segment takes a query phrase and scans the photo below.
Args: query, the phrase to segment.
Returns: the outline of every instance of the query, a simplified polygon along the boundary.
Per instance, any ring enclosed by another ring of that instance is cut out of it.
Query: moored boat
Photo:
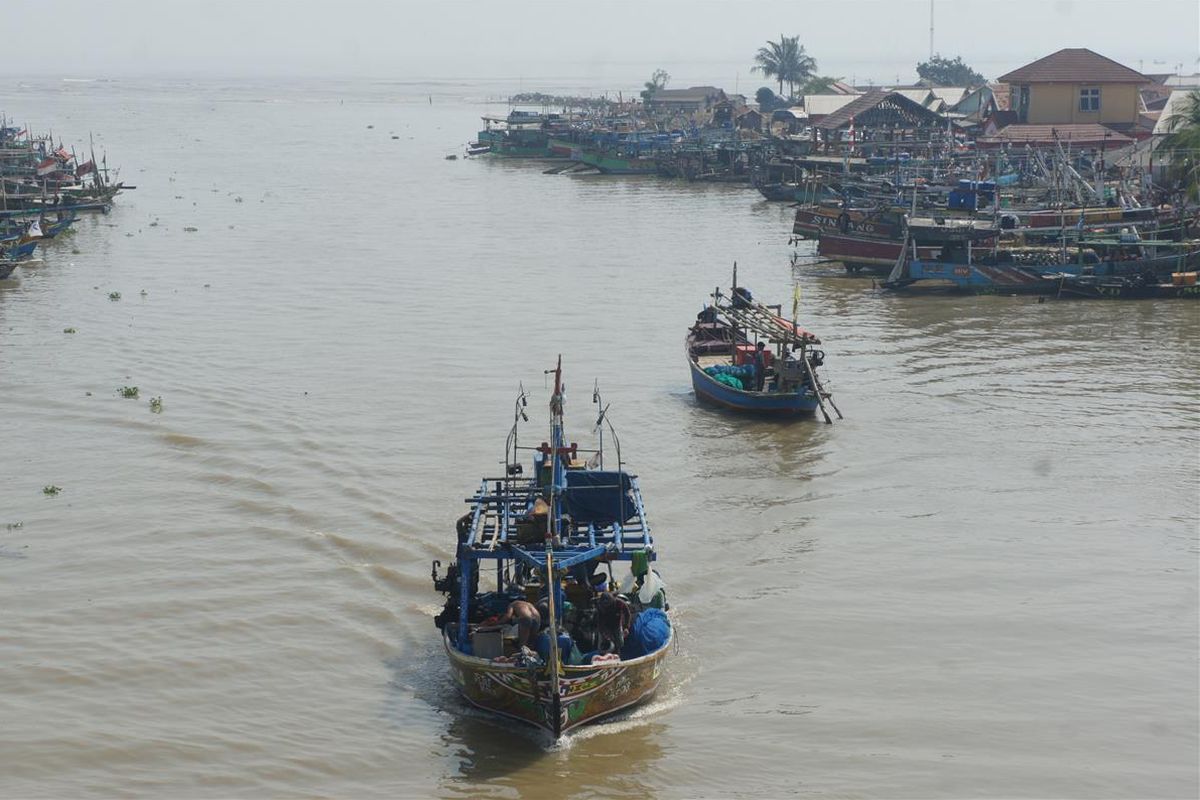
[[[633,175],[638,174],[655,174],[659,171],[657,161],[651,157],[644,157],[637,151],[601,150],[586,148],[581,148],[572,152],[571,158],[596,169],[605,174]]]
[[[685,338],[685,349],[694,391],[699,400],[735,411],[759,415],[787,416],[808,415],[819,409],[827,423],[833,421],[824,407],[827,401],[841,417],[816,372],[824,360],[824,352],[815,347],[821,343],[816,336],[783,317],[780,306],[768,306],[756,302],[747,288],[737,286],[735,270],[734,285],[728,298],[718,289],[712,294],[712,302],[702,310]]]
[[[951,224],[911,220],[898,259],[883,285],[887,290],[1062,295],[1068,286],[1078,287],[1077,296],[1100,296],[1100,287],[1125,287],[1115,296],[1185,296],[1189,293],[1166,288],[1173,274],[1186,274],[1200,267],[1200,241],[1176,241],[1141,239],[1135,231],[1112,236],[1079,228],[1059,230],[1059,244],[1027,244],[1023,240],[1003,241],[999,231],[980,221]],[[919,245],[936,247],[937,257],[927,259]],[[1163,290],[1149,289],[1162,284]]]
[[[482,479],[457,527],[456,561],[439,577],[440,562],[433,562],[434,586],[449,597],[437,619],[453,678],[464,698],[477,707],[533,725],[557,737],[574,728],[644,701],[659,687],[673,635],[663,585],[653,565],[657,557],[636,476],[625,471],[615,433],[609,438],[617,450],[615,468],[604,448],[603,429],[613,430],[597,388],[599,446],[589,451],[566,441],[563,423],[564,393],[560,360],[554,371],[549,440],[535,447],[518,443],[528,395],[520,391],[506,445],[506,466],[502,476]],[[532,456],[532,469],[526,475],[522,456]]]

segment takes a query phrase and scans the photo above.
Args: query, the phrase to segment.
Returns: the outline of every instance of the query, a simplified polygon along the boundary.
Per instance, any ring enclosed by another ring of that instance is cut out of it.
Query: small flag
[[[36,174],[39,176],[46,176],[58,170],[58,162],[53,158],[48,158],[38,164],[36,168]]]
[[[850,142],[853,144],[855,139],[854,121],[854,117],[852,116],[849,121],[849,128],[848,130]]]
[[[63,148],[61,147],[54,152],[54,156],[60,160],[65,162],[71,160],[71,154]]]
[[[794,288],[793,299],[793,307],[792,312],[793,323],[795,323],[798,314],[798,310],[801,294],[801,288],[799,283],[797,283]]]
[[[90,160],[78,166],[76,170],[76,176],[80,177],[90,172],[94,172],[95,168],[94,161]]]
[[[27,231],[27,237],[31,239],[42,238],[44,235],[41,230],[39,221],[35,220],[30,225]]]

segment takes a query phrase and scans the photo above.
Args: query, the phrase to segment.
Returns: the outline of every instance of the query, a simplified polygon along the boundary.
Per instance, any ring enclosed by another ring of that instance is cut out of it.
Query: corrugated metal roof
[[[803,96],[802,101],[805,109],[809,115],[825,115],[832,114],[856,99],[859,95],[831,94],[812,94]]]
[[[969,94],[969,87],[930,87],[929,91],[936,97],[941,100],[947,105],[951,106],[956,104]]]
[[[1175,115],[1183,113],[1183,105],[1185,98],[1193,91],[1186,89],[1175,89],[1169,96],[1153,128],[1153,135],[1165,135],[1172,132],[1171,119]]]
[[[912,101],[927,107],[931,96],[936,99],[941,99],[928,88],[899,88],[891,90],[893,93],[901,95]]]
[[[941,120],[940,116],[917,101],[911,100],[899,91],[877,91],[854,98],[852,102],[844,106],[817,123],[817,127],[826,130],[835,130],[848,124],[852,118],[867,113],[890,99],[896,105],[900,107],[901,112],[931,122]]]
[[[1011,83],[1064,82],[1073,83],[1148,83],[1153,81],[1140,73],[1086,48],[1066,48],[999,77],[999,81]]]
[[[1053,144],[1056,139],[1065,145],[1086,146],[1105,144],[1109,146],[1123,145],[1133,141],[1132,138],[1097,123],[1075,123],[1073,124],[1047,125],[1024,124],[1008,125],[993,136],[979,138],[979,144]]]

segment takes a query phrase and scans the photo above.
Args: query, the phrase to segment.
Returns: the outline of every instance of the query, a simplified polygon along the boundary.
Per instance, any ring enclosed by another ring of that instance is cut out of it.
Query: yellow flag
[[[793,302],[793,322],[797,320],[799,301],[800,303],[801,289],[800,284],[797,282],[794,287]]]

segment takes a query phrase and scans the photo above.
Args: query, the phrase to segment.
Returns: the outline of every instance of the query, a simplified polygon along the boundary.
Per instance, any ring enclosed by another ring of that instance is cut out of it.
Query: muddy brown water
[[[546,165],[461,158],[490,89],[469,84],[5,81],[0,106],[21,121],[84,142],[89,131],[136,189],[0,286],[0,789],[5,797],[1194,797],[1197,793],[1197,550],[1200,375],[1198,308],[1185,302],[1039,303],[1024,297],[896,298],[833,272],[791,271],[788,209],[741,188],[541,173]],[[592,382],[598,378],[629,467],[640,476],[680,636],[664,687],[650,705],[550,746],[530,731],[471,711],[454,694],[439,649],[429,562],[450,559],[454,523],[479,475],[495,473],[519,382],[532,390],[533,431],[546,423],[544,374],[563,354],[571,438],[590,437]],[[788,304],[799,280],[802,323],[825,339],[826,377],[846,418],[837,424],[753,422],[696,406],[681,350],[685,327],[733,264],[759,298]]]

